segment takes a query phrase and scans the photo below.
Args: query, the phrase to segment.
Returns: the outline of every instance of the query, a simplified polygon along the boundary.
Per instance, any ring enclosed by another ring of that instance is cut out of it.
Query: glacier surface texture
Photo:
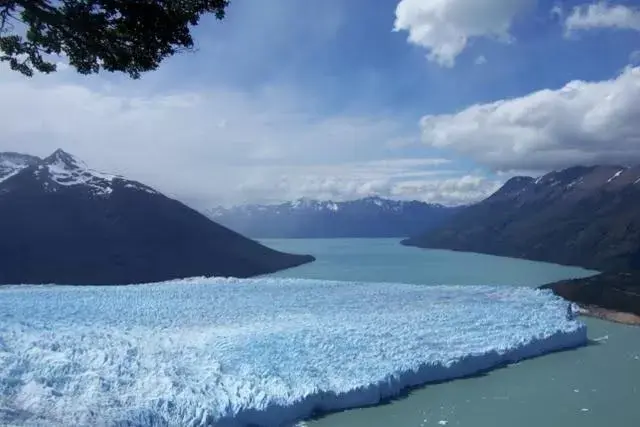
[[[525,288],[474,286],[426,286],[262,278],[245,280],[225,279],[193,279],[157,284],[112,287],[14,286],[0,288],[0,425],[125,426],[144,425],[167,426],[274,426],[287,425],[316,413],[374,404],[412,386],[460,377],[548,352],[586,344],[586,326],[567,317],[567,303],[546,291]]]

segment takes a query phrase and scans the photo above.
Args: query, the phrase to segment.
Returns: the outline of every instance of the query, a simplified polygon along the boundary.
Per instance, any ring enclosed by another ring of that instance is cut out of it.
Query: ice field
[[[286,426],[317,413],[374,404],[412,386],[464,376],[530,357],[587,343],[586,326],[566,316],[568,303],[547,292],[529,288],[473,286],[427,286],[263,278],[246,280],[224,279],[192,279],[158,284],[112,287],[0,286],[0,425],[109,426],[155,425]]]

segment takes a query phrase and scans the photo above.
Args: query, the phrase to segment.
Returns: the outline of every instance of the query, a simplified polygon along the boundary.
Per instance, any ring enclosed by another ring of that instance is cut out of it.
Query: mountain
[[[312,261],[314,257],[286,254],[277,252],[217,224],[178,201],[168,198],[146,185],[118,176],[101,173],[88,168],[82,161],[60,149],[48,157],[41,159],[9,153],[1,154],[5,176],[0,185],[0,283],[124,284],[159,281],[192,276],[224,276],[247,277],[276,271]]]
[[[13,152],[0,152],[0,182],[1,182],[17,173],[21,170],[27,167],[36,164],[41,160],[37,157]]]
[[[398,201],[388,200],[377,197],[370,197],[364,199],[344,202],[318,201],[306,199],[275,205],[244,205],[231,208],[217,208],[204,212],[212,219],[243,234],[256,238],[324,238],[357,237],[405,237],[436,226],[458,209],[415,201]]]
[[[525,177],[513,178],[494,194],[485,200],[461,211],[440,227],[404,241],[403,244],[427,248],[435,248],[484,253],[586,267],[604,271],[632,270],[640,268],[640,167],[602,166],[579,166],[548,174],[536,179]]]

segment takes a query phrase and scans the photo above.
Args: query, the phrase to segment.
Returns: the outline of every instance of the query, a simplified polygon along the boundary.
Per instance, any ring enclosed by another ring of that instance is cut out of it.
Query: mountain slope
[[[632,313],[640,317],[640,273],[636,272],[632,273],[605,273],[585,278],[555,282],[540,287],[544,289],[550,289],[559,296],[584,306],[597,306],[625,313]]]
[[[81,161],[59,149],[50,156],[20,170],[0,183],[0,283],[122,284],[158,281],[191,276],[226,276],[245,277],[268,273],[312,261],[313,257],[285,254],[277,252],[219,225],[177,201],[166,197],[149,187],[137,182],[90,170]]]
[[[276,205],[245,205],[228,209],[218,208],[205,212],[209,217],[243,234],[257,238],[325,238],[368,237],[405,237],[438,225],[457,209],[414,201],[408,202],[388,200],[374,197],[345,202],[319,201],[305,199]]]
[[[587,267],[600,270],[627,270],[640,268],[640,167],[594,166],[590,167],[575,167],[549,174],[537,179],[522,177],[513,178],[494,194],[487,199],[463,210],[440,228],[406,240],[404,244],[427,248],[436,248],[485,253]]]
[[[12,152],[0,152],[0,182],[1,182],[17,173],[21,170],[40,161],[38,157]]]

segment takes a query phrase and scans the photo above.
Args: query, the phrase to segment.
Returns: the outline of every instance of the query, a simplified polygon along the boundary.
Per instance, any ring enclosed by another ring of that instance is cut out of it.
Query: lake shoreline
[[[582,316],[596,318],[615,323],[636,326],[640,326],[640,316],[636,315],[636,314],[613,310],[607,309],[602,307],[591,305],[579,305],[578,314]]]
[[[607,272],[584,278],[565,280],[544,285],[539,288],[551,290],[557,295],[578,305],[581,309],[581,314],[613,322],[639,326],[640,322],[640,272]]]

